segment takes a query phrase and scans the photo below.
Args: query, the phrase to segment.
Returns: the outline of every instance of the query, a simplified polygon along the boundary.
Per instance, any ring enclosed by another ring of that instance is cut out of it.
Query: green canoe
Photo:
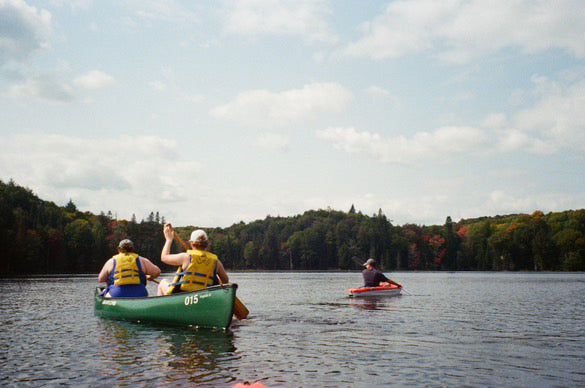
[[[231,324],[237,288],[237,284],[226,284],[192,292],[188,292],[165,296],[157,296],[134,298],[105,298],[99,295],[103,289],[98,287],[95,292],[94,304],[95,314],[100,317],[106,318],[157,323],[172,325],[189,325],[198,327],[226,329]]]

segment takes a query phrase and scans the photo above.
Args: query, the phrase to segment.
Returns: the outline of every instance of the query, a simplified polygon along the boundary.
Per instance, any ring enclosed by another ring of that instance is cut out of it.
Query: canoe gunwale
[[[98,294],[103,291],[105,287],[101,286],[97,286],[95,292],[95,297],[105,300],[130,300],[134,301],[145,300],[151,300],[157,298],[163,298],[174,297],[178,295],[183,296],[192,294],[196,293],[212,291],[220,289],[233,288],[237,289],[238,285],[235,283],[225,283],[225,284],[213,286],[199,290],[186,292],[182,292],[174,294],[168,295],[157,295],[141,297],[125,297],[107,298]]]

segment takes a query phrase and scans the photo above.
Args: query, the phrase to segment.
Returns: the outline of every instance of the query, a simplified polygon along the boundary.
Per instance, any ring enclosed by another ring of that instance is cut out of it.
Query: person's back
[[[401,288],[401,285],[393,281],[386,277],[383,273],[376,269],[376,261],[370,257],[363,265],[367,268],[361,272],[364,280],[364,287],[377,287],[381,285],[381,283],[386,283],[395,285]]]
[[[229,282],[229,278],[221,262],[217,256],[207,250],[209,243],[207,235],[203,230],[199,229],[192,232],[190,240],[191,248],[186,252],[171,255],[170,250],[174,236],[174,231],[171,225],[167,223],[163,230],[165,237],[165,242],[161,254],[161,260],[166,264],[179,266],[174,279],[170,282],[164,279],[160,283],[158,289],[158,295],[167,295],[182,292],[187,292],[194,291],[216,285],[220,282],[225,283]]]
[[[110,297],[138,297],[147,296],[146,283],[146,277],[143,271],[137,254],[133,253],[120,253],[113,257],[114,262],[113,269],[108,278],[108,282],[109,286],[108,290]]]
[[[140,257],[134,250],[133,241],[126,239],[121,241],[118,247],[118,254],[109,259],[98,276],[98,281],[107,283],[107,287],[104,292],[105,296],[114,298],[119,297],[141,297],[148,296],[148,292],[146,288],[147,274],[151,278],[156,278],[160,273],[160,269],[145,258]]]
[[[190,262],[187,268],[184,270],[179,269],[170,286],[174,288],[172,292],[187,292],[199,290],[211,286],[219,284],[217,277],[217,267],[218,259],[216,255],[201,249],[193,249],[186,251],[190,256]]]
[[[365,269],[362,273],[364,281],[364,287],[376,287],[380,285],[380,283],[387,282],[388,282],[389,279],[379,271],[375,269]]]

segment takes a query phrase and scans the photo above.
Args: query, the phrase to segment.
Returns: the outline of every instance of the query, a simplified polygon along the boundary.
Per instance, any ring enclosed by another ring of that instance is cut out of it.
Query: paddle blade
[[[236,297],[235,301],[234,312],[235,316],[240,320],[247,318],[249,311],[243,303]]]

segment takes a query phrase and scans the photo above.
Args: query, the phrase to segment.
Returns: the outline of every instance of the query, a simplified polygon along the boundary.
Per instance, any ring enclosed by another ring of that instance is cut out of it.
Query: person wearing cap
[[[209,240],[207,234],[201,229],[194,230],[191,234],[189,242],[192,248],[186,252],[174,254],[170,253],[171,248],[174,237],[174,232],[171,224],[165,224],[163,231],[166,240],[161,253],[161,261],[167,264],[179,266],[176,274],[173,280],[169,282],[165,279],[161,280],[158,289],[158,295],[167,295],[175,293],[194,291],[222,283],[229,283],[229,278],[223,265],[216,255],[207,251]]]
[[[364,283],[364,287],[375,287],[379,286],[383,283],[393,284],[399,287],[403,287],[401,285],[393,281],[386,277],[383,273],[376,269],[376,262],[374,259],[370,258],[362,265],[367,268],[362,272]]]
[[[146,281],[154,279],[160,275],[160,268],[154,264],[148,259],[140,256],[134,252],[134,244],[130,239],[125,239],[119,242],[118,250],[118,254],[109,259],[104,265],[98,276],[98,281],[107,283],[107,287],[104,291],[104,296],[113,298],[120,297],[141,297],[148,296],[148,292],[146,288]]]

